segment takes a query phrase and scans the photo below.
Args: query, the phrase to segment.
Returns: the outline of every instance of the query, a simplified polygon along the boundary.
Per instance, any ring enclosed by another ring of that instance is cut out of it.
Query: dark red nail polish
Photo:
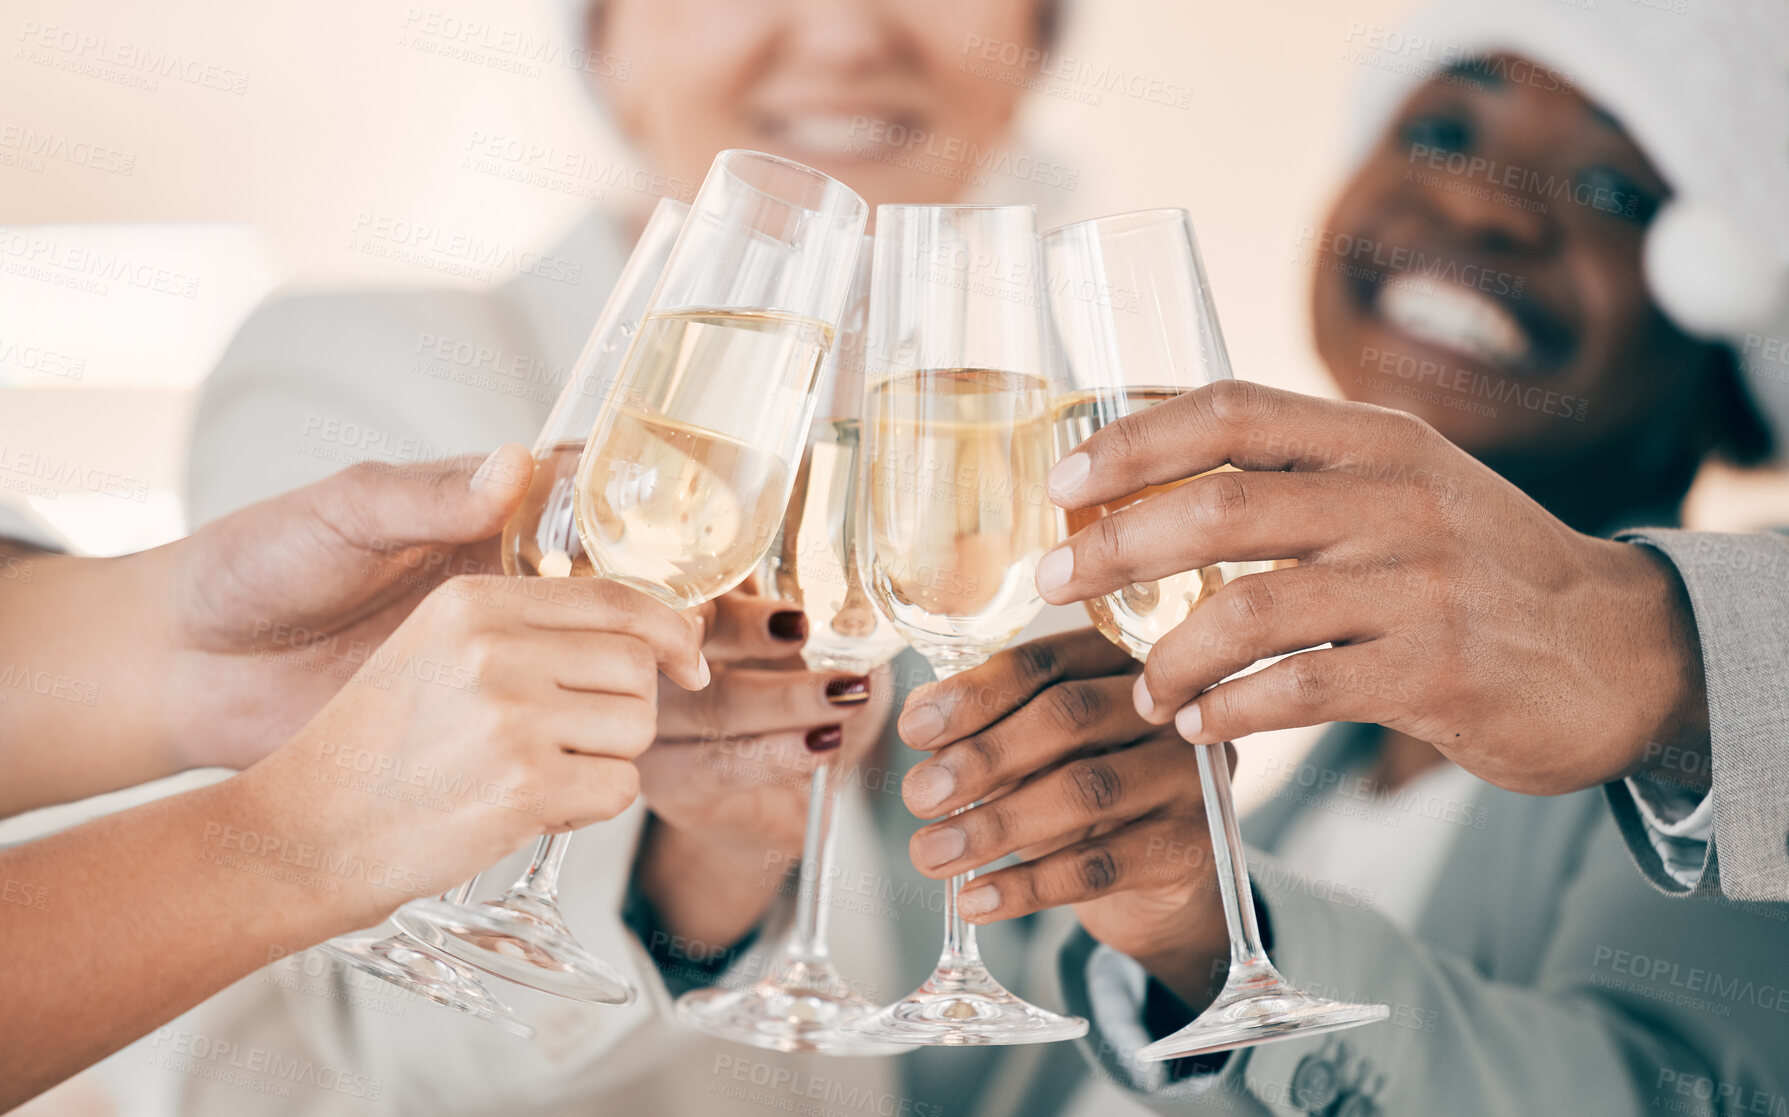
[[[830,752],[840,747],[842,743],[842,727],[835,725],[812,730],[807,733],[805,739],[806,748],[811,752],[818,753]]]
[[[825,695],[828,702],[834,705],[857,705],[868,701],[870,692],[869,681],[865,676],[832,679],[826,684]]]
[[[808,633],[807,620],[804,613],[794,610],[786,610],[773,613],[768,622],[769,631],[773,637],[786,641],[797,641],[804,640]]]

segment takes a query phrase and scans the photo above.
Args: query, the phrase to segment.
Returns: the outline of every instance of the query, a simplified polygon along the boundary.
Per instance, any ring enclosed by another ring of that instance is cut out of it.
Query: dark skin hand
[[[960,894],[960,910],[969,921],[983,924],[1069,904],[1092,937],[1136,959],[1195,1010],[1209,1003],[1223,980],[1215,961],[1228,956],[1228,941],[1210,856],[1209,835],[1194,750],[1170,730],[1152,727],[1130,708],[1138,663],[1092,628],[1040,639],[1002,652],[976,668],[913,692],[897,726],[907,744],[934,754],[910,771],[903,787],[904,802],[919,817],[934,818],[982,799],[981,806],[922,828],[910,842],[912,861],[926,876],[941,879],[1017,853],[1022,863],[978,877]]]
[[[1299,565],[1236,578],[1155,645],[1133,695],[1139,714],[1200,744],[1231,740],[1257,731],[1340,721],[1375,723],[1427,743],[1487,781],[1527,794],[1559,794],[1636,773],[1665,745],[1706,752],[1708,728],[1699,649],[1685,591],[1669,564],[1648,549],[1574,533],[1510,483],[1406,413],[1224,381],[1107,425],[1051,472],[1051,498],[1066,508],[1095,506],[1152,485],[1193,478],[1177,488],[1098,520],[1045,557],[1038,569],[1039,590],[1053,604],[1081,600],[1215,562],[1296,558]],[[1295,652],[1263,671],[1223,681],[1262,658]],[[1242,470],[1198,476],[1228,462]]]

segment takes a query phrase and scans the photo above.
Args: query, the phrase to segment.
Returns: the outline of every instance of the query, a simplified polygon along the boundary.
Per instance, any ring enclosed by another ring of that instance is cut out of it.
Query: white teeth
[[[1400,276],[1382,285],[1377,302],[1380,314],[1392,325],[1416,339],[1502,365],[1524,364],[1533,347],[1525,328],[1500,303],[1470,288],[1409,276]]]
[[[834,154],[846,154],[870,141],[869,130],[861,125],[864,118],[848,116],[803,116],[790,118],[784,123],[783,132],[784,139],[791,144],[817,153]]]

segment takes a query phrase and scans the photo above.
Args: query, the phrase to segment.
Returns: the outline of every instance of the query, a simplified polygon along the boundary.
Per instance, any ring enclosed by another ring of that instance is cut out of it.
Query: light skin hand
[[[913,693],[898,725],[907,744],[934,754],[910,771],[903,787],[904,802],[920,818],[937,818],[981,800],[980,805],[922,828],[909,844],[914,865],[937,880],[1017,854],[1022,862],[976,878],[960,895],[960,909],[971,922],[988,923],[1063,905],[1072,906],[1089,935],[1137,960],[1193,1008],[1203,1007],[1216,992],[1214,961],[1228,954],[1194,750],[1172,732],[1148,725],[1130,708],[1137,663],[1093,629],[1043,638],[999,653],[978,667]]]
[[[0,814],[124,787],[199,766],[247,767],[290,738],[346,681],[431,590],[455,574],[498,573],[495,537],[523,494],[533,464],[527,450],[511,444],[491,455],[393,468],[366,464],[231,514],[168,546],[100,562],[64,556],[31,556],[29,584],[15,578],[0,585],[7,625],[0,632],[0,661],[28,666],[38,677],[70,680],[58,695],[24,695],[0,709],[0,732],[12,739],[65,738],[81,742],[84,764],[45,750],[0,750]]]
[[[645,596],[609,582],[478,577],[453,578],[428,595],[290,740],[246,771],[221,783],[153,802],[0,853],[0,878],[31,883],[36,905],[0,904],[0,942],[7,944],[9,1013],[0,1014],[0,1108],[8,1108],[125,1044],[274,958],[379,921],[410,897],[441,891],[542,834],[612,817],[634,799],[639,781],[632,762],[654,737],[660,674],[693,689],[709,681],[693,624]],[[68,559],[85,567],[94,587],[138,577],[128,564]],[[244,547],[281,545],[274,531]],[[133,647],[139,656],[164,657],[166,648]],[[464,497],[471,467],[456,479]]]
[[[1066,509],[1093,506],[1154,485],[1192,478],[1182,486],[1097,521],[1045,558],[1037,578],[1045,600],[1063,604],[1216,562],[1297,558],[1298,566],[1238,577],[1157,643],[1133,695],[1137,710],[1154,725],[1173,723],[1187,740],[1211,744],[1266,730],[1339,721],[1371,722],[1424,741],[1487,781],[1526,794],[1562,793],[1634,774],[1671,749],[1706,753],[1708,732],[1700,653],[1685,591],[1670,566],[1647,548],[1597,539],[1570,530],[1523,493],[1410,415],[1374,406],[1323,400],[1232,381],[1210,385],[1105,427],[1059,464],[1051,475],[1051,498]],[[1222,680],[1261,659],[1297,653],[1242,679]],[[1243,471],[1200,475],[1228,462]]]
[[[788,602],[737,590],[715,601],[704,651],[714,665],[714,683],[698,694],[661,693],[659,742],[639,760],[643,797],[653,812],[636,863],[636,879],[667,932],[719,948],[734,944],[763,919],[799,858],[806,819],[807,786],[815,765],[828,755],[844,770],[868,757],[886,722],[892,691],[886,669],[865,678],[811,673],[796,657],[805,630]]]

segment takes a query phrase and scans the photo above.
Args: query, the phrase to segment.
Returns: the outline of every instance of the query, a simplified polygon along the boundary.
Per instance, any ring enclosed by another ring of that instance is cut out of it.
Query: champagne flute
[[[679,609],[700,604],[744,581],[764,555],[788,499],[813,406],[812,381],[832,342],[868,209],[854,192],[810,167],[755,152],[730,149],[718,155],[673,246],[621,368],[603,396],[569,488],[556,490],[559,507],[569,498],[590,575],[621,582]],[[537,894],[524,903],[430,912],[431,945],[523,984],[586,1000],[618,1004],[584,955],[575,974],[566,970],[567,955],[539,950],[543,941],[561,949],[571,941],[554,906],[544,912]],[[558,835],[538,858],[556,867],[567,839]]]
[[[1052,461],[1045,367],[1048,352],[1033,209],[1029,206],[882,206],[878,208],[870,318],[859,515],[859,572],[877,607],[942,680],[982,662],[1016,635],[1043,607],[1034,584],[1035,565],[1056,540],[1057,514],[1044,495],[1044,478]],[[935,970],[914,994],[845,1026],[849,1031],[889,1042],[923,1045],[1019,1044],[1069,1039],[1085,1034],[1088,1023],[1031,1005],[1003,988],[981,962],[973,926],[958,914],[957,897],[972,873],[951,877],[945,892],[945,943]]]
[[[549,577],[588,576],[593,570],[579,540],[574,515],[576,468],[583,445],[618,377],[628,346],[636,334],[690,207],[669,198],[658,202],[617,280],[576,365],[534,444],[535,468],[528,491],[503,531],[500,551],[506,574]],[[580,1000],[616,1004],[631,1003],[637,991],[620,972],[582,947],[566,925],[557,903],[557,885],[567,843],[565,834],[542,837],[524,874],[497,900],[469,906],[465,890],[454,900],[412,903],[398,913],[397,922],[407,935],[440,954],[528,986]]]
[[[381,937],[364,937],[333,940],[320,944],[327,954],[338,960],[442,1006],[496,1024],[524,1038],[533,1038],[536,1029],[515,1015],[514,1011],[486,987],[475,969],[451,957],[440,954],[400,931]],[[464,903],[475,885],[476,876],[451,893],[451,902]]]
[[[869,238],[864,239],[838,339],[820,372],[816,414],[787,512],[759,573],[768,592],[800,607],[809,619],[809,634],[801,654],[809,670],[864,675],[893,659],[906,645],[871,604],[856,573],[855,513],[862,401],[863,327],[868,308]],[[811,779],[795,923],[772,958],[764,978],[743,989],[715,988],[687,992],[676,1004],[677,1018],[713,1036],[776,1050],[839,1055],[895,1054],[908,1049],[838,1032],[838,1025],[877,1008],[836,971],[826,942],[837,799],[838,753],[820,754]]]
[[[1052,309],[1066,359],[1063,389],[1053,404],[1059,453],[1066,454],[1107,423],[1232,374],[1188,213],[1179,208],[1122,214],[1064,226],[1043,236]],[[1140,1059],[1154,1061],[1223,1051],[1273,1040],[1338,1030],[1385,1019],[1389,1006],[1343,1003],[1295,989],[1273,966],[1262,945],[1229,780],[1229,767],[1222,743],[1195,749],[1232,953],[1226,983],[1215,1001],[1188,1026],[1141,1050]],[[1139,660],[1145,660],[1156,641],[1183,621],[1230,578],[1268,570],[1272,562],[1223,564],[1127,587],[1086,604],[1097,628]],[[1099,518],[1185,482],[1143,490],[1095,508],[1068,513],[1068,528],[1076,532]]]

